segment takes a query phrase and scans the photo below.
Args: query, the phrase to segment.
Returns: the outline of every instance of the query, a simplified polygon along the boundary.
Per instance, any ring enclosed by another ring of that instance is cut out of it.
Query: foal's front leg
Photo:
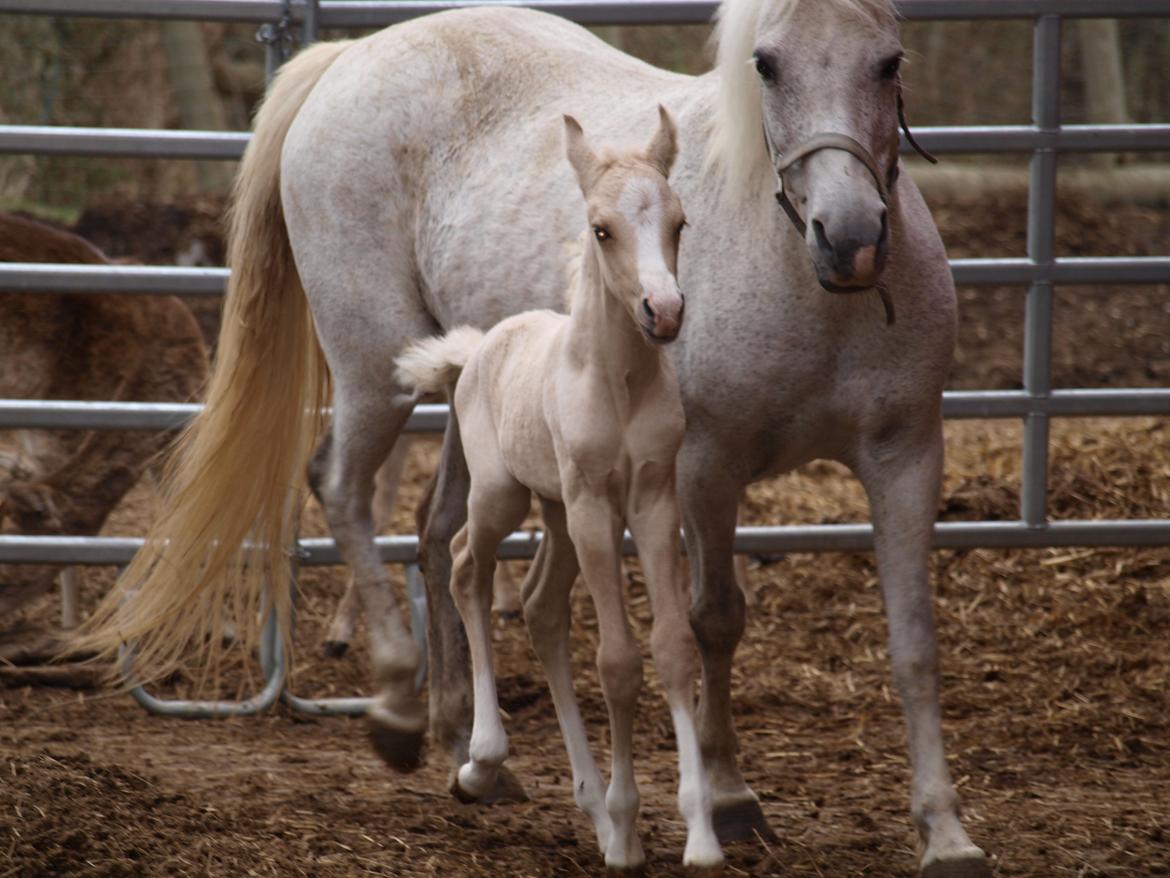
[[[619,512],[606,495],[606,486],[597,490],[577,473],[564,480],[569,532],[576,549],[583,577],[593,599],[598,617],[600,640],[597,659],[599,674],[610,717],[612,759],[610,784],[606,797],[606,806],[613,825],[613,832],[605,853],[606,866],[617,869],[634,869],[644,864],[644,854],[634,826],[640,803],[634,773],[632,755],[633,717],[643,680],[640,649],[628,622],[622,596],[621,558],[622,522]]]
[[[593,821],[600,852],[606,854],[613,832],[613,826],[605,806],[605,787],[593,757],[574,691],[569,645],[571,621],[571,590],[579,569],[575,550],[568,534],[565,509],[562,503],[541,499],[544,535],[529,573],[523,584],[523,613],[533,646],[544,668],[570,762],[575,802]]]
[[[689,591],[680,566],[680,525],[672,463],[666,467],[644,464],[635,474],[626,518],[636,541],[653,613],[651,648],[658,675],[665,690],[675,731],[679,762],[678,806],[688,828],[684,860],[686,866],[707,867],[722,864],[723,858],[712,824],[712,795],[703,767],[695,721],[694,688],[698,675],[698,651],[688,616]]]
[[[941,728],[937,647],[928,566],[932,527],[936,517],[943,456],[941,421],[918,437],[907,436],[880,446],[863,446],[855,468],[868,493],[875,532],[875,548],[888,628],[890,658],[907,725],[912,773],[912,813],[925,849],[921,865],[923,878],[989,878],[991,873],[983,851],[971,843],[959,819],[959,800],[946,764]]]

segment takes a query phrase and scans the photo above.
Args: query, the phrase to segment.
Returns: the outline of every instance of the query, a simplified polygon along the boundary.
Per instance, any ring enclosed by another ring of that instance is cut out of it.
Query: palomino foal
[[[636,538],[654,615],[650,646],[670,707],[679,748],[679,807],[688,829],[684,864],[710,867],[723,861],[713,829],[711,798],[703,770],[692,706],[698,654],[688,619],[688,593],[681,571],[674,461],[684,433],[684,416],[674,368],[661,347],[679,333],[684,303],[676,281],[677,251],[684,218],[680,202],[665,180],[677,152],[674,120],[660,107],[660,128],[645,151],[593,154],[577,122],[566,115],[567,152],[587,204],[589,229],[568,315],[532,310],[503,321],[486,334],[468,327],[411,347],[398,359],[400,380],[421,395],[448,389],[457,377],[453,402],[471,478],[468,522],[453,539],[452,594],[468,633],[474,680],[474,720],[468,760],[457,772],[453,791],[462,798],[478,799],[492,791],[508,749],[495,689],[489,617],[496,548],[525,518],[533,491],[540,497],[546,535],[523,589],[524,615],[547,676],[570,759],[576,802],[592,818],[607,867],[633,869],[645,861],[634,825],[639,803],[632,762],[632,725],[642,678],[641,655],[625,612],[620,567],[624,524]],[[579,567],[596,607],[600,632],[598,669],[609,712],[612,742],[612,778],[607,794],[590,751],[573,690],[568,647],[570,590]]]

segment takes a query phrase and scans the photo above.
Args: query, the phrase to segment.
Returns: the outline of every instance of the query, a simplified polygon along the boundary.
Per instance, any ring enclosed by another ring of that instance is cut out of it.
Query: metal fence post
[[[1034,151],[1030,167],[1027,232],[1027,256],[1041,270],[1030,286],[1026,298],[1023,382],[1031,406],[1024,423],[1021,499],[1021,518],[1028,526],[1043,527],[1047,519],[1047,494],[1049,421],[1045,406],[1051,387],[1052,281],[1047,275],[1053,265],[1057,156],[1053,146],[1041,146]],[[1033,54],[1033,122],[1043,132],[1055,132],[1060,126],[1061,18],[1057,15],[1045,15],[1036,19]]]

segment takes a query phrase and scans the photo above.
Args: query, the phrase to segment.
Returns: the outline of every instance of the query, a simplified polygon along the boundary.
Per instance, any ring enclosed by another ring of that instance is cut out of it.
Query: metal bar
[[[67,265],[48,263],[14,263],[0,263],[0,291],[18,293],[102,293],[203,296],[221,296],[226,288],[229,272],[227,268],[207,267],[138,266],[118,265]]]
[[[937,154],[1016,153],[1043,148],[1072,153],[1099,152],[1130,152],[1163,151],[1170,149],[1170,125],[1153,124],[1149,125],[1068,125],[1055,130],[1046,130],[1033,126],[955,126],[914,128],[914,137],[929,151]],[[913,149],[902,134],[901,152],[913,154]]]
[[[934,527],[932,546],[936,549],[975,548],[1114,547],[1170,546],[1170,520],[1156,519],[1048,521],[1036,527],[1025,521],[938,522]],[[22,537],[0,536],[0,563],[55,565],[124,566],[143,543],[141,539],[98,537]],[[791,552],[867,551],[872,549],[872,525],[849,524],[742,527],[736,530],[735,552],[743,554],[769,554]],[[382,563],[417,563],[417,539],[412,536],[379,537],[375,541]],[[304,565],[331,566],[340,565],[340,557],[332,540],[322,538],[299,541]],[[539,533],[517,532],[504,539],[497,554],[501,560],[531,559],[541,538]],[[628,533],[623,548],[628,556],[635,551]]]
[[[229,275],[229,269],[214,267],[130,266],[116,265],[63,265],[51,263],[0,263],[0,291],[25,293],[120,294],[219,296],[225,292]],[[1040,280],[1062,285],[1130,284],[1153,284],[1170,283],[1170,256],[1152,257],[1063,257],[1041,264],[1027,258],[955,259],[950,262],[955,283],[961,285],[1024,285]]]
[[[110,402],[0,399],[0,429],[71,429],[166,430],[181,427],[201,410],[201,404],[174,403]],[[447,413],[446,405],[416,405],[404,429],[408,433],[440,433],[445,429]]]
[[[560,2],[553,0],[522,4],[515,0],[458,0],[415,2],[386,2],[382,0],[344,0],[340,2],[321,2],[318,27],[329,28],[380,26],[439,11],[472,6],[526,5],[589,24],[626,24],[643,23],[700,24],[709,21],[718,4],[709,0],[616,0]],[[0,12],[85,17],[210,20],[260,23],[278,19],[281,7],[277,0],[77,0],[0,0]],[[900,16],[909,20],[936,20],[1029,18],[1060,14],[1070,17],[1155,17],[1170,12],[1165,0],[996,0],[894,0]],[[304,0],[293,3],[293,16],[299,21],[306,15]]]
[[[20,154],[65,155],[110,157],[236,160],[241,156],[250,137],[249,132],[187,131],[182,130],[18,125],[0,125],[0,154]]]
[[[265,685],[259,693],[242,701],[230,700],[207,700],[161,699],[151,694],[141,685],[134,686],[130,692],[139,705],[152,714],[190,719],[200,719],[255,715],[266,711],[276,703],[285,689],[286,675],[285,656],[274,614],[270,613],[262,635],[261,652],[268,660],[262,662],[265,674]],[[123,672],[128,679],[133,680],[132,664],[133,654],[132,650],[122,654]]]
[[[1028,289],[1025,308],[1023,383],[1029,398],[1037,403],[1027,415],[1024,422],[1022,478],[1020,497],[1021,519],[1031,526],[1043,525],[1047,516],[1047,501],[1049,417],[1039,404],[1047,400],[1051,387],[1052,282],[1036,278]],[[1027,235],[1027,255],[1039,267],[1049,267],[1054,258],[1057,156],[1051,148],[1038,148],[1033,155],[1030,166]],[[1033,123],[1042,130],[1054,130],[1060,125],[1061,17],[1046,15],[1037,19],[1034,31],[1033,58]]]
[[[186,130],[17,125],[0,125],[0,154],[35,154],[104,157],[235,160],[241,157],[250,137],[249,132],[225,132]],[[915,128],[915,136],[926,149],[939,154],[983,154],[1014,153],[1042,148],[1065,152],[1141,152],[1170,150],[1170,124],[1144,124],[1140,125],[1074,125],[1046,131],[1032,126],[956,126]],[[272,73],[279,64],[279,53],[272,49],[265,55]],[[913,151],[902,135],[901,150],[907,154]]]
[[[998,419],[1024,417],[1033,410],[1060,417],[1106,417],[1156,415],[1170,415],[1170,388],[1109,388],[1105,389],[1056,389],[1043,399],[1034,399],[1025,391],[948,391],[943,394],[943,416],[948,419]],[[0,429],[177,430],[200,412],[202,405],[191,403],[147,403],[0,399]],[[403,431],[410,433],[442,433],[446,428],[447,406],[440,404],[417,405]]]

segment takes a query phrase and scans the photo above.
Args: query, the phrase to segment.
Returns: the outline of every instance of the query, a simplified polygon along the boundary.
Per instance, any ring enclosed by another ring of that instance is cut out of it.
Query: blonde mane
[[[758,76],[751,62],[762,8],[768,0],[723,0],[718,10],[716,28],[713,39],[716,43],[716,64],[719,74],[717,103],[706,159],[707,169],[721,174],[724,180],[723,194],[739,198],[753,191],[771,197],[769,160],[762,136],[761,88]],[[891,0],[815,0],[819,3],[829,3],[846,12],[874,20],[895,15]],[[776,0],[775,7],[780,14],[790,14],[803,0]]]

